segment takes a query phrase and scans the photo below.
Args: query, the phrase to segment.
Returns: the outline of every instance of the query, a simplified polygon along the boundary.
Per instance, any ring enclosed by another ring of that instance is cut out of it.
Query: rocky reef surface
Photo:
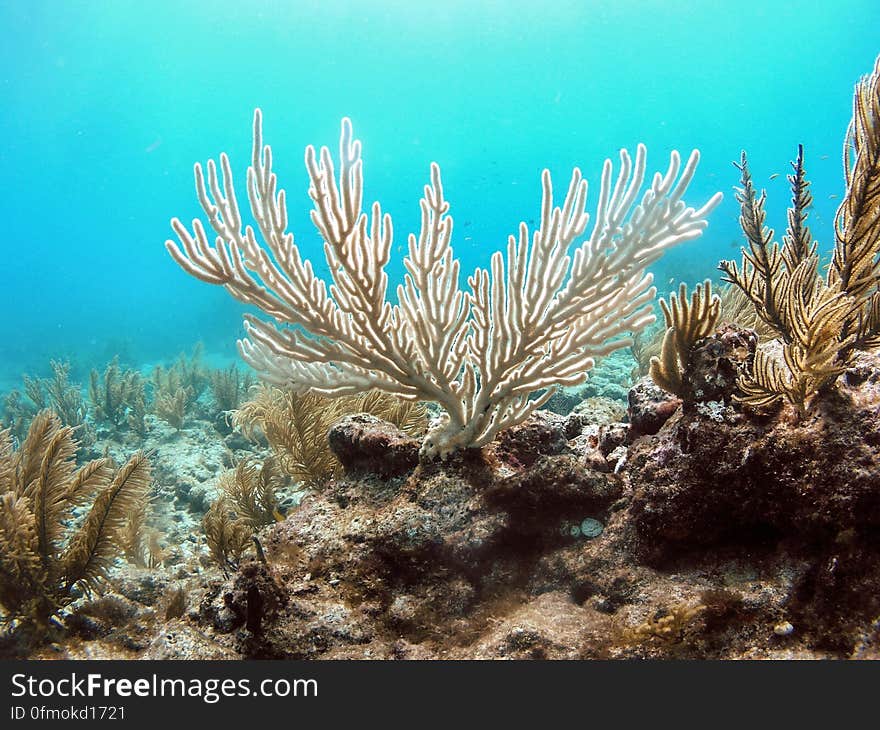
[[[118,581],[116,593],[82,605],[67,621],[68,638],[40,649],[34,656],[111,656],[161,658],[423,659],[428,658],[880,658],[880,456],[880,357],[865,354],[818,402],[810,416],[797,421],[787,407],[759,416],[732,404],[726,384],[749,349],[728,332],[704,344],[711,355],[689,376],[694,383],[713,383],[712,400],[680,402],[641,383],[630,392],[629,423],[598,423],[581,409],[564,416],[541,411],[487,448],[442,462],[419,463],[417,442],[372,416],[350,415],[332,427],[329,443],[345,467],[345,476],[308,495],[286,519],[260,532],[264,557],[249,559],[227,578],[214,571],[130,571]]]

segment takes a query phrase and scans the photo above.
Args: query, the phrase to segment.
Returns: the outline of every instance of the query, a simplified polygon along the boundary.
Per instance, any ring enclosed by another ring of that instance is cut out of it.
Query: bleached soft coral
[[[376,388],[407,399],[437,401],[447,414],[442,424],[427,435],[422,451],[427,457],[488,443],[499,431],[524,420],[550,398],[556,386],[582,383],[597,357],[632,344],[626,333],[638,332],[654,320],[650,304],[656,294],[646,269],[669,247],[700,235],[720,193],[696,211],[681,200],[694,174],[700,154],[694,150],[682,170],[680,156],[673,151],[665,176],[658,173],[637,202],[645,177],[646,149],[639,144],[634,161],[624,149],[616,179],[610,161],[605,162],[591,233],[580,243],[591,219],[586,210],[587,183],[575,168],[561,207],[554,205],[550,173],[544,170],[540,225],[531,234],[525,223],[509,238],[506,256],[496,251],[487,270],[479,268],[468,278],[469,290],[459,289],[459,265],[451,245],[453,225],[437,165],[433,163],[421,206],[420,235],[410,235],[404,283],[397,287],[397,305],[388,301],[387,265],[392,247],[392,221],[375,202],[368,215],[362,208],[363,174],[360,142],[353,139],[350,120],[342,120],[338,174],[328,149],[307,147],[305,157],[314,209],[310,215],[324,242],[324,253],[332,279],[329,287],[302,256],[287,227],[286,194],[277,188],[270,147],[262,144],[261,112],[255,111],[252,163],[248,171],[248,198],[257,229],[243,224],[227,155],[221,154],[219,175],[215,162],[195,166],[197,195],[216,237],[212,245],[202,221],[194,220],[191,231],[176,218],[171,222],[180,242],[166,241],[168,251],[182,268],[203,281],[224,286],[237,299],[262,309],[274,322],[246,316],[247,338],[239,342],[240,355],[269,382],[335,396]]]

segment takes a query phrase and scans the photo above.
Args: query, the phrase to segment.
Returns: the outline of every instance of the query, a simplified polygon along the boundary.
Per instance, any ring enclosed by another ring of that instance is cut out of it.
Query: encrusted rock
[[[215,414],[212,420],[212,423],[217,432],[222,436],[227,437],[231,435],[233,430],[231,423],[230,411],[220,411],[219,413]]]
[[[620,480],[612,474],[600,472],[585,466],[573,456],[562,455],[541,458],[531,468],[501,480],[486,492],[486,498],[490,503],[502,505],[517,512],[524,511],[532,513],[540,509],[547,516],[553,513],[580,511],[587,513],[595,513],[603,510],[620,497],[622,490]]]
[[[475,570],[481,558],[495,546],[506,525],[506,515],[487,511],[477,491],[467,481],[443,474],[424,480],[415,499],[396,499],[376,514],[375,547],[384,554],[395,553],[394,563],[401,568],[417,567],[428,570],[437,565],[453,565],[462,571]]]
[[[604,397],[591,397],[578,404],[569,416],[570,434],[573,430],[571,424],[576,422],[581,429],[587,425],[606,425],[622,421],[626,414],[626,408],[622,402]]]
[[[681,404],[681,399],[657,386],[647,375],[637,382],[630,390],[628,396],[628,417],[631,427],[630,434],[632,438],[642,435],[649,435],[657,433],[663,425],[675,412]]]
[[[253,634],[260,634],[265,622],[271,622],[288,600],[287,593],[279,587],[267,566],[258,561],[248,561],[242,565],[232,578],[209,593],[199,610],[200,619],[204,622],[210,623],[216,630],[227,633],[244,626]]]
[[[631,424],[621,423],[615,423],[601,427],[598,436],[597,446],[602,455],[606,457],[619,447],[625,444],[628,440],[630,436]]]
[[[729,403],[736,390],[737,380],[752,363],[758,339],[754,330],[740,328],[733,324],[726,324],[713,335],[697,342],[691,351],[688,366],[683,375],[684,388],[689,392],[684,400],[688,403],[695,402],[720,401]]]
[[[392,424],[369,414],[362,413],[344,417],[333,425],[328,434],[330,448],[342,464],[349,475],[374,474],[384,479],[402,475],[414,468],[418,463],[420,445],[418,441],[406,435]]]
[[[611,623],[608,617],[574,603],[563,592],[549,592],[535,598],[518,609],[495,626],[474,646],[470,657],[484,659],[574,659],[583,658],[589,647],[601,637],[610,633]]]
[[[225,582],[214,567],[177,567],[193,608],[179,617],[164,615],[167,574],[153,583],[131,568],[119,591],[154,605],[152,609],[119,598],[91,604],[83,599],[65,610],[67,642],[59,624],[37,658],[284,658],[288,659],[655,658],[874,658],[878,655],[880,494],[880,357],[862,354],[834,387],[818,395],[810,413],[800,422],[786,405],[758,413],[712,398],[678,408],[655,435],[629,434],[625,424],[596,425],[540,412],[487,447],[409,466],[395,478],[381,479],[367,469],[391,473],[385,454],[401,435],[375,419],[356,417],[340,430],[349,464],[347,475],[306,496],[285,518],[260,532],[268,564],[249,559]]]
[[[79,607],[67,617],[66,622],[68,629],[82,638],[87,639],[108,635],[112,632],[119,632],[122,628],[145,610],[143,606],[122,596],[116,595],[107,595],[87,602]]]
[[[799,422],[789,408],[763,416],[738,413],[720,404],[718,409],[698,409],[677,415],[655,436],[632,445],[626,471],[636,491],[630,514],[645,546],[655,553],[668,552],[669,543],[688,548],[724,541],[753,539],[765,533],[828,543],[844,531],[880,528],[880,454],[876,448],[880,441],[880,390],[850,385],[845,378],[816,400],[813,412]],[[859,361],[862,383],[868,383],[880,369],[880,357],[862,355]]]
[[[234,431],[225,436],[224,443],[231,452],[242,451],[249,451],[253,450],[253,445],[243,434],[238,431]],[[257,439],[261,446],[266,446],[265,437],[259,431]]]
[[[577,393],[565,388],[559,388],[544,405],[544,409],[560,415],[568,415],[582,400],[581,396]]]
[[[225,647],[210,639],[202,632],[180,620],[172,620],[164,625],[154,638],[144,655],[144,659],[161,660],[227,660],[240,658],[231,648]]]
[[[534,463],[540,456],[567,453],[570,427],[566,417],[546,411],[539,410],[534,413],[524,422],[507,429],[499,434],[493,446],[497,455],[515,465],[527,467]]]
[[[120,573],[114,580],[114,588],[120,594],[131,600],[147,606],[156,606],[164,596],[169,584],[168,576],[160,572],[130,567],[125,571]]]

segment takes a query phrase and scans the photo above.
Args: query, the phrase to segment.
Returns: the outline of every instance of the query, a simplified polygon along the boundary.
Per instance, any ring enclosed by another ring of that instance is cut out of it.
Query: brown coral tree
[[[759,408],[786,398],[802,417],[816,394],[835,380],[851,362],[854,351],[880,345],[880,145],[880,57],[872,74],[861,79],[855,90],[853,115],[844,144],[843,160],[847,190],[836,217],[834,253],[826,277],[820,276],[818,250],[806,223],[812,199],[805,173],[802,146],[788,178],[793,200],[788,212],[788,228],[781,247],[773,241],[774,231],[765,226],[765,193],[756,194],[745,153],[740,164],[742,187],[736,197],[741,206],[740,223],[749,245],[742,250],[742,262],[721,261],[724,279],[739,288],[752,303],[759,318],[774,331],[783,344],[781,357],[773,357],[766,349],[757,351],[751,373],[740,379],[741,401]]]

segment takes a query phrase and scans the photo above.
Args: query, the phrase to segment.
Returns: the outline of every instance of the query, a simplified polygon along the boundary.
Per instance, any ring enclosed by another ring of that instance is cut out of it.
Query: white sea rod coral
[[[722,195],[717,194],[696,211],[681,200],[694,174],[700,154],[692,152],[682,171],[679,154],[673,151],[666,175],[657,174],[637,202],[645,177],[646,149],[639,144],[634,160],[622,149],[616,180],[606,159],[591,232],[580,244],[591,218],[586,211],[587,183],[575,168],[561,207],[555,207],[550,173],[544,170],[540,225],[534,232],[521,222],[518,237],[510,235],[506,255],[493,253],[489,270],[478,268],[468,280],[469,290],[459,289],[459,265],[451,245],[453,222],[443,190],[439,165],[433,164],[421,204],[421,232],[410,236],[404,283],[397,287],[397,304],[389,303],[386,268],[392,248],[392,221],[376,202],[367,214],[362,207],[363,173],[360,142],[353,139],[350,120],[342,120],[338,174],[328,148],[307,147],[305,157],[314,208],[310,215],[324,242],[324,252],[332,280],[328,287],[304,258],[287,228],[286,195],[277,186],[270,147],[262,144],[261,112],[254,112],[252,163],[248,171],[248,197],[256,228],[243,224],[227,155],[220,154],[220,175],[214,162],[195,166],[196,191],[215,237],[213,246],[201,221],[194,219],[191,231],[176,217],[171,223],[180,243],[166,241],[168,251],[183,269],[203,281],[224,286],[236,299],[259,308],[275,322],[246,316],[247,338],[238,342],[240,354],[268,382],[337,397],[376,387],[405,399],[435,401],[445,410],[445,420],[426,437],[421,452],[428,457],[489,443],[499,431],[527,418],[550,398],[556,386],[582,383],[597,357],[630,344],[627,334],[640,331],[654,320],[650,304],[656,295],[647,269],[671,246],[699,236]]]

